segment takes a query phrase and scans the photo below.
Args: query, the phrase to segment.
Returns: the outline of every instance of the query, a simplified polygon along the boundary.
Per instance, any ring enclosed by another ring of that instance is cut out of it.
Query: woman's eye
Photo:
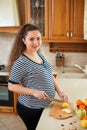
[[[33,41],[35,40],[35,38],[31,38],[28,40]],[[36,38],[38,42],[41,38],[39,37],[38,37]]]
[[[34,38],[30,38],[30,41],[34,41]]]
[[[37,37],[37,40],[40,40],[40,37]]]

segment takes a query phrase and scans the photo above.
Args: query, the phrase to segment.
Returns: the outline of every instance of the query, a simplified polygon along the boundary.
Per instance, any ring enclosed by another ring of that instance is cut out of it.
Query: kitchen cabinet
[[[3,33],[1,32],[8,33],[17,33],[18,31],[25,22],[25,1],[23,0],[17,0],[19,1],[13,0],[15,1],[11,0],[6,1],[4,0],[0,0],[0,32]]]
[[[45,1],[47,0],[34,0],[36,1],[32,0],[26,0],[26,10],[25,15],[26,13],[26,20],[25,18],[26,22],[26,23],[30,23],[35,24],[38,26],[39,26],[41,32],[43,37],[41,37],[45,40],[48,39],[48,8],[49,0]]]
[[[48,39],[48,2],[50,1],[42,0],[20,0],[16,1],[10,0],[9,1],[10,4],[10,1],[12,6],[10,10],[9,9],[9,7],[7,8],[6,4],[3,3],[3,0],[2,1],[2,8],[0,15],[1,16],[4,16],[3,18],[1,17],[0,22],[0,32],[16,33],[17,33],[20,28],[25,24],[30,23],[35,24],[39,26],[43,37],[43,39]],[[6,12],[9,14],[7,14],[3,12],[2,11],[7,9],[8,10],[11,11],[9,12]],[[5,18],[6,14],[7,15],[8,15],[7,20],[7,22]],[[9,13],[11,12],[12,12],[13,13]],[[10,17],[8,16],[11,15]]]
[[[49,0],[49,37],[50,41],[56,42],[60,41],[64,42],[67,41],[69,42],[74,41],[78,42],[76,41],[84,41],[83,38],[83,31],[84,15],[84,0]]]

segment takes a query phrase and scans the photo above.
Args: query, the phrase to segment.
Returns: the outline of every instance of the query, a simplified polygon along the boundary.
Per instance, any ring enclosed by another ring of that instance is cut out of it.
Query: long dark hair
[[[17,60],[19,56],[23,53],[26,48],[25,44],[24,44],[22,39],[26,37],[24,36],[26,36],[28,31],[31,31],[36,30],[40,31],[39,27],[35,25],[29,24],[27,24],[23,26],[20,30],[16,36],[16,38],[13,45],[9,58],[8,63],[8,72],[10,72],[12,66],[15,61],[16,60]]]

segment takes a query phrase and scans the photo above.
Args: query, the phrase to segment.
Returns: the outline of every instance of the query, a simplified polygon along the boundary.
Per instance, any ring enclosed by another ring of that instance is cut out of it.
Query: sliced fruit
[[[63,108],[65,109],[62,109],[62,111],[68,113],[68,114],[71,113],[71,109],[67,108]]]

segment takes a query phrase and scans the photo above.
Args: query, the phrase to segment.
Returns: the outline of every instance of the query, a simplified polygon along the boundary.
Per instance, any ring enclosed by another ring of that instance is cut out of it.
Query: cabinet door
[[[30,23],[38,25],[41,31],[43,37],[41,38],[45,39],[43,40],[48,39],[48,8],[49,0],[26,0],[26,23]]]
[[[17,0],[19,1],[15,0],[10,0],[6,1],[4,0],[0,0],[0,32],[14,33],[18,33],[17,32],[20,28],[21,26],[25,24],[25,1],[23,0]]]
[[[69,3],[70,5],[70,0],[50,0],[49,3],[49,39],[52,40],[65,40],[69,39],[69,24],[70,10]]]
[[[84,0],[71,0],[71,13],[70,17],[71,15],[70,19],[71,17],[70,22],[70,39],[73,40],[83,40],[83,30],[84,24],[83,26],[84,20]]]

